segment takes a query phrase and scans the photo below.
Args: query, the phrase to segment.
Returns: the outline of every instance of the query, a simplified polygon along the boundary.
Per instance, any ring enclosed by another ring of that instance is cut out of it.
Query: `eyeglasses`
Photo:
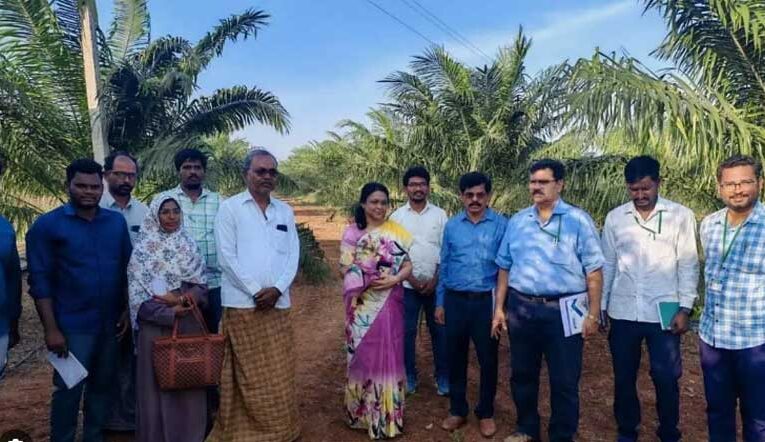
[[[136,178],[137,174],[136,173],[132,173],[117,171],[110,171],[110,174],[114,176],[119,179],[128,179],[132,180]]]
[[[269,169],[263,168],[253,169],[253,173],[258,176],[263,177],[267,175],[269,175],[272,177],[277,177],[279,174],[278,170],[274,168]]]
[[[541,179],[536,179],[538,180],[529,180],[529,184],[533,186],[537,185],[544,186],[545,186],[554,182],[556,182],[556,180],[548,180],[550,179],[545,180]]]
[[[728,191],[734,190],[739,187],[746,188],[754,186],[758,181],[750,179],[748,180],[744,180],[737,182],[724,182],[720,183],[720,186],[723,190]]]

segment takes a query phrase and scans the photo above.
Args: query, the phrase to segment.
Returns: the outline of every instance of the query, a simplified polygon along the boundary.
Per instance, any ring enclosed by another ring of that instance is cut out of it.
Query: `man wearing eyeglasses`
[[[709,442],[724,442],[736,440],[736,407],[738,402],[741,412],[744,441],[765,441],[765,209],[758,200],[763,184],[761,164],[751,157],[736,155],[725,160],[717,169],[718,193],[726,207],[706,217],[702,222],[700,230],[701,243],[706,257],[704,272],[706,289],[705,303],[700,325],[700,353],[707,404]]]
[[[581,372],[583,340],[597,332],[600,310],[603,258],[597,231],[591,218],[586,212],[563,201],[559,196],[564,187],[565,167],[558,161],[545,159],[535,162],[530,169],[529,189],[534,205],[518,212],[510,220],[496,258],[499,267],[492,333],[497,338],[501,330],[507,328],[510,340],[511,374],[511,391],[517,412],[517,430],[505,442],[526,442],[540,440],[540,418],[538,410],[539,381],[542,358],[546,361],[549,374],[552,412],[549,425],[549,440],[558,442],[572,441],[577,430],[579,417],[579,381]],[[562,298],[587,293],[588,307],[580,306],[583,317],[582,333],[565,336],[560,305]]]
[[[118,211],[123,215],[128,225],[131,242],[134,244],[142,222],[148,211],[148,207],[138,199],[132,197],[132,191],[136,185],[138,168],[137,161],[132,155],[124,151],[116,151],[107,156],[104,163],[104,178],[107,184],[107,192],[104,192],[99,205],[104,208]]]
[[[137,160],[126,151],[115,151],[105,158],[104,165],[104,179],[107,185],[99,204],[101,208],[109,209],[121,213],[127,222],[131,243],[135,243],[141,224],[148,211],[148,207],[138,199],[132,197],[132,192],[136,184],[138,168]],[[133,431],[135,427],[135,357],[132,336],[128,333],[120,342],[119,358],[115,392],[108,420],[104,428],[110,431]]]
[[[223,273],[222,286],[223,323],[226,339],[226,353],[221,382],[221,407],[208,442],[227,441],[293,441],[300,436],[300,421],[297,405],[298,395],[295,384],[294,338],[290,312],[290,287],[297,273],[300,249],[293,210],[289,205],[271,195],[277,184],[277,160],[265,149],[253,149],[246,155],[243,172],[248,189],[224,201],[217,216],[215,232],[220,262]]]
[[[682,436],[679,430],[679,382],[682,372],[680,338],[688,329],[690,313],[696,298],[699,273],[695,216],[690,209],[658,196],[661,182],[659,162],[650,156],[638,156],[627,162],[624,171],[627,190],[631,201],[614,209],[607,215],[603,229],[602,246],[605,258],[602,309],[608,313],[604,317],[604,329],[610,321],[609,341],[615,377],[614,411],[618,429],[618,440],[622,442],[637,442],[641,417],[640,406],[636,384],[641,357],[643,340],[647,345],[650,363],[650,373],[656,392],[656,409],[659,420],[657,435],[661,442],[678,442]],[[659,310],[662,306],[670,310],[667,319],[674,310],[668,329],[662,326]]]

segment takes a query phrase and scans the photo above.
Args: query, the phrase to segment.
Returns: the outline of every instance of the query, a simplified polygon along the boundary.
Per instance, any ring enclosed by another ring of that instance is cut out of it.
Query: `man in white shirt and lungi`
[[[294,338],[290,314],[290,287],[296,275],[299,258],[299,243],[293,211],[289,205],[271,196],[278,178],[277,159],[265,149],[253,149],[246,156],[243,170],[248,190],[221,202],[216,220],[215,233],[219,263],[222,270],[223,333],[226,337],[226,351],[221,381],[221,402],[218,416],[207,442],[239,440],[248,441],[290,442],[298,438],[300,433],[295,382]]]

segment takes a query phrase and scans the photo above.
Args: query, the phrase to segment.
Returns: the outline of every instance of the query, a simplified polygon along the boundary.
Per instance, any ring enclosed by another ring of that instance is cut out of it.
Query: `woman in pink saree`
[[[403,320],[403,288],[401,284],[411,273],[412,268],[407,252],[411,242],[411,235],[397,223],[386,219],[389,193],[386,187],[378,183],[368,183],[362,188],[360,204],[355,213],[355,223],[347,227],[342,238],[340,264],[344,279],[344,301],[346,309],[347,382],[345,390],[345,406],[349,427],[367,430],[371,439],[392,438],[403,432],[403,417],[406,382],[403,346],[404,325]]]

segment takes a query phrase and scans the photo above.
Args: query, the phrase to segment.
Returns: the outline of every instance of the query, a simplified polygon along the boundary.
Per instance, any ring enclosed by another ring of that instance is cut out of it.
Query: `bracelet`
[[[600,324],[600,319],[595,316],[589,313],[586,316],[587,319],[590,319],[594,321],[599,324]]]

